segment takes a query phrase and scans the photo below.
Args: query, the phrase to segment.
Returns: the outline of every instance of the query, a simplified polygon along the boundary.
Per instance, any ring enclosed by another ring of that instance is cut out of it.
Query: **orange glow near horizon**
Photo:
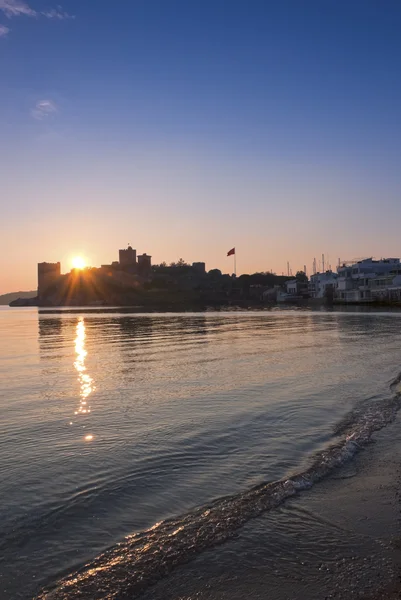
[[[73,268],[76,269],[83,269],[86,267],[86,263],[85,259],[81,256],[76,256],[72,259],[71,263]]]

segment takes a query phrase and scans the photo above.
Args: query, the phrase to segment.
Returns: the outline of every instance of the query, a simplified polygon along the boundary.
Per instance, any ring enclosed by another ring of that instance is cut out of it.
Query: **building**
[[[318,299],[332,299],[336,293],[338,282],[338,275],[329,270],[324,273],[318,273],[311,275],[309,283],[309,294],[311,298]]]
[[[344,263],[337,268],[338,275],[336,297],[337,301],[347,303],[373,302],[380,296],[379,289],[381,292],[389,287],[393,286],[393,282],[397,275],[401,275],[401,264],[399,258],[391,258],[376,260],[369,258],[353,263]]]
[[[123,272],[132,275],[140,275],[147,278],[151,273],[151,257],[145,253],[137,256],[137,252],[130,245],[125,249],[119,249],[119,262],[112,262],[110,266],[106,264],[101,266],[102,270],[110,273]]]
[[[401,302],[401,275],[389,274],[391,275],[385,275],[374,277],[369,279],[368,284],[370,295],[369,301],[376,302],[392,303],[397,302],[397,303]]]
[[[288,295],[296,297],[304,297],[308,295],[308,282],[300,281],[295,279],[286,282],[285,284],[287,293]]]
[[[57,281],[61,274],[61,266],[60,262],[54,263],[50,263],[45,262],[41,263],[38,263],[38,297],[41,298],[45,293],[49,287]]]
[[[205,274],[206,272],[206,264],[203,262],[194,262],[193,264],[192,262],[192,267],[197,273],[201,274]]]
[[[264,291],[263,290],[262,299],[263,301],[269,303],[275,303],[277,302],[279,297],[281,297],[282,293],[282,289],[280,285],[275,285],[274,287],[268,288]]]
[[[119,249],[119,261],[121,269],[130,272],[135,273],[137,269],[137,259],[136,250],[129,245],[127,249]]]
[[[150,275],[151,271],[151,256],[150,256],[145,253],[143,255],[139,255],[138,258],[138,272],[140,276],[146,277]]]
[[[285,281],[285,287],[286,291],[281,290],[277,291],[277,303],[286,303],[297,302],[306,299],[308,296],[308,281],[300,281],[296,279]]]
[[[102,264],[100,267],[100,271],[105,274],[107,274],[111,276],[115,274],[116,272],[120,271],[120,264],[118,261],[114,261],[110,264]]]

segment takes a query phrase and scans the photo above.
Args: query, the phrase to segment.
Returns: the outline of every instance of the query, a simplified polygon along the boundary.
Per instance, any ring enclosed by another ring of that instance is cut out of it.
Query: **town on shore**
[[[316,273],[316,261],[314,261],[314,273],[308,278],[304,270],[296,273],[295,277],[263,272],[240,276],[224,274],[218,269],[207,270],[204,262],[187,263],[180,258],[177,263],[152,265],[151,256],[144,254],[137,256],[137,251],[130,246],[119,251],[119,260],[96,268],[73,269],[65,274],[61,274],[61,264],[44,262],[38,264],[38,296],[30,299],[21,298],[11,302],[9,306],[37,306],[41,307],[76,306],[127,306],[150,310],[197,310],[231,308],[255,308],[279,304],[364,304],[401,305],[401,264],[399,258],[363,259],[353,262],[340,262],[335,273],[331,269]]]

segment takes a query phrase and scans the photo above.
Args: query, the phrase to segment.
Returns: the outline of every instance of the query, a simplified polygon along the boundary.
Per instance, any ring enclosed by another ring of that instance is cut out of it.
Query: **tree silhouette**
[[[296,280],[302,282],[308,282],[308,279],[306,273],[303,271],[298,271],[296,274]]]

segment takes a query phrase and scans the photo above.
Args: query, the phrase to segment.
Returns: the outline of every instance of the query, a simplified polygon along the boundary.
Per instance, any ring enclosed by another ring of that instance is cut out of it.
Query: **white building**
[[[338,279],[338,275],[329,270],[324,273],[319,273],[311,275],[309,285],[309,293],[311,298],[316,298],[320,299],[329,298],[333,298],[335,294],[337,289]]]
[[[337,271],[338,273],[336,299],[342,302],[350,303],[369,302],[376,300],[378,295],[375,292],[379,287],[382,291],[393,285],[393,281],[397,275],[401,274],[401,264],[399,258],[392,258],[376,260],[369,258],[357,262],[353,264],[344,264],[338,267]]]
[[[285,283],[287,294],[293,295],[296,296],[299,296],[298,287],[299,282],[295,279],[293,280],[288,281]]]
[[[304,297],[308,295],[308,281],[302,281],[295,279],[285,282],[287,294],[294,296]]]
[[[401,302],[401,275],[395,275],[392,274],[388,275],[380,276],[370,279],[369,282],[370,292],[372,301],[381,302]]]
[[[277,297],[277,302],[291,302],[298,301],[304,299],[308,297],[308,282],[300,281],[296,279],[286,281],[285,285],[286,291],[278,292]]]

